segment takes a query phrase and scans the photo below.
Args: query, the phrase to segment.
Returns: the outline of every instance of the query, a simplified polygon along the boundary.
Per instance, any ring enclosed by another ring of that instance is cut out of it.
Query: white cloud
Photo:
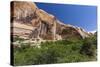
[[[97,31],[95,30],[91,31],[88,32],[92,33],[95,33]]]

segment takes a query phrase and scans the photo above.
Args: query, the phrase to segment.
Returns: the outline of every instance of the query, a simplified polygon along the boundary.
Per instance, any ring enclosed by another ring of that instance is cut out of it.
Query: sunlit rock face
[[[34,39],[32,40],[36,39],[49,40],[60,40],[70,38],[74,38],[72,37],[79,38],[84,38],[89,37],[89,33],[88,33],[82,29],[78,27],[73,26],[68,24],[64,24],[64,23],[59,21],[59,19],[55,19],[57,18],[53,15],[48,13],[43,10],[38,8],[35,3],[31,2],[27,2],[13,1],[11,4],[11,27],[13,28],[12,31],[12,35],[22,37],[20,38],[30,39]]]

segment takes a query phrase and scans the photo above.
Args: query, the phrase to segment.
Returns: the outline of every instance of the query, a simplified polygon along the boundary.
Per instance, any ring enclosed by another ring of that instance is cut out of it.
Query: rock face
[[[68,24],[65,24],[61,22],[57,19],[56,18],[56,17],[51,14],[48,13],[43,10],[38,8],[35,4],[36,3],[30,2],[26,2],[14,1],[12,2],[11,3],[11,23],[12,31],[12,35],[16,36],[16,35],[22,38],[28,39],[32,39],[32,40],[36,39],[49,40],[59,40],[63,39],[76,37],[77,38],[84,38],[89,37],[89,34],[82,29],[78,27],[73,26]]]

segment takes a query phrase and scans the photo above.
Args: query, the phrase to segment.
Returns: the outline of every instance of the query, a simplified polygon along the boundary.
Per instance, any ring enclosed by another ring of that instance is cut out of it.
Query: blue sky
[[[87,31],[92,31],[97,30],[97,7],[95,6],[89,6],[83,5],[85,6],[81,5],[77,5],[65,4],[59,4],[45,3],[37,3],[35,4],[39,7],[38,8],[42,9],[51,14],[52,14],[58,19],[62,22],[66,24],[69,24],[80,27],[86,30]]]

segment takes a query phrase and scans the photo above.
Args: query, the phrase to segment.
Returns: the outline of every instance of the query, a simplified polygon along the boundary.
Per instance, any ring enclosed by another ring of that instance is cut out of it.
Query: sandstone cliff
[[[35,3],[31,2],[27,2],[13,1],[11,4],[11,22],[12,26],[11,27],[13,28],[12,33],[12,35],[16,36],[16,35],[26,39],[34,39],[32,40],[36,39],[49,40],[59,40],[69,38],[74,38],[72,37],[79,38],[84,38],[89,37],[89,34],[81,28],[77,27],[67,24],[65,24],[61,22],[53,15],[48,13],[43,10],[38,8]]]

